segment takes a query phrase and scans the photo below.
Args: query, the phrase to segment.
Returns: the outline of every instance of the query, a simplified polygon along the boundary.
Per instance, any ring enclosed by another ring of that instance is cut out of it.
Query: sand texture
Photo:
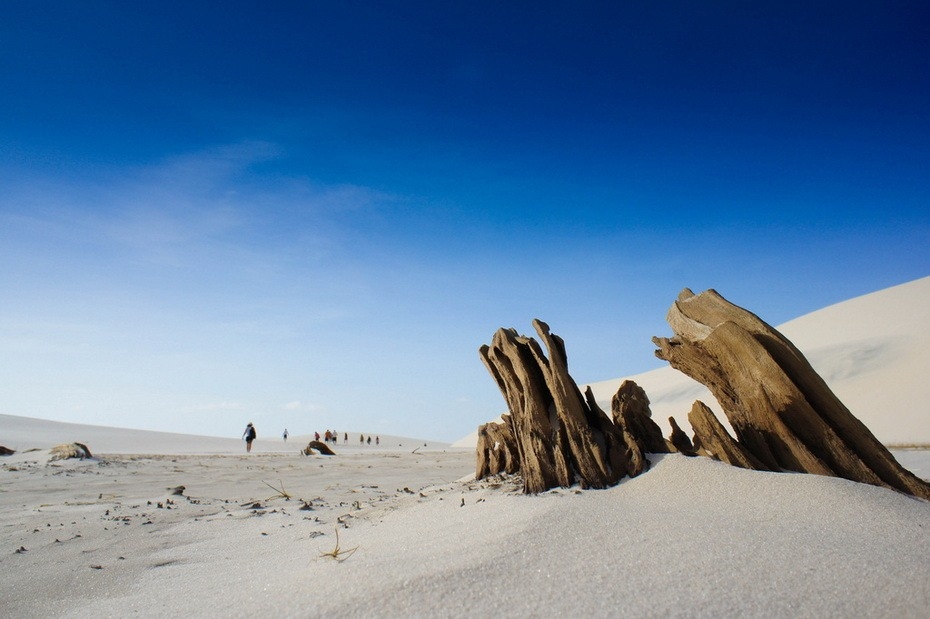
[[[467,450],[355,449],[330,457],[288,453],[143,455],[101,453],[93,459],[50,461],[48,449],[17,454],[0,459],[0,592],[5,616],[15,617],[240,616],[267,614],[284,617],[535,616],[552,613],[597,616],[923,616],[930,603],[930,503],[884,489],[820,476],[750,472],[705,459],[652,455],[652,470],[606,491],[557,490],[525,497],[513,480],[470,481],[475,455]],[[920,475],[930,473],[930,451],[895,452]],[[154,440],[149,445],[159,452],[171,447]]]

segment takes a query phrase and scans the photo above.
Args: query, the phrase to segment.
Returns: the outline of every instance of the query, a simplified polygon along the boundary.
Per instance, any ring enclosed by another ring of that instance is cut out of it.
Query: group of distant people
[[[248,422],[242,437],[246,444],[246,449],[247,453],[251,453],[252,443],[258,435],[252,422]],[[327,429],[321,438],[320,432],[314,432],[315,440],[319,441],[322,437],[326,443],[338,444],[339,436],[338,432],[332,431]],[[360,445],[371,445],[372,441],[372,435],[366,437],[363,433],[360,438]],[[286,427],[282,434],[283,440],[286,444],[289,434]],[[348,433],[343,433],[343,444],[348,445]],[[380,436],[374,436],[375,446],[380,445]]]
[[[338,444],[339,435],[338,432],[332,431],[327,429],[322,437],[325,443],[331,443],[334,445]],[[319,432],[315,432],[314,434],[316,442],[320,440],[321,436]],[[344,443],[347,443],[348,439],[347,432],[344,436]]]

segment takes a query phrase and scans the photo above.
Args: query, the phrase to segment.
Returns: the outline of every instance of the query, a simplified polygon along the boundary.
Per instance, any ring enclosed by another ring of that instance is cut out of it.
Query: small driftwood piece
[[[322,455],[327,455],[329,456],[336,455],[334,451],[326,444],[320,441],[313,440],[309,442],[302,452],[305,455],[313,455],[315,451]]]
[[[694,433],[694,447],[699,455],[704,455],[737,467],[754,470],[768,470],[765,466],[729,434],[721,423],[709,408],[698,399],[693,405],[688,417]]]
[[[60,444],[53,447],[50,451],[50,461],[54,461],[66,459],[79,459],[92,458],[92,455],[88,447],[82,443],[75,442],[73,443]]]
[[[611,411],[615,424],[622,427],[635,437],[644,453],[668,453],[672,451],[663,436],[661,428],[653,420],[649,400],[643,388],[631,380],[624,380],[621,384],[611,403]]]
[[[691,440],[683,430],[678,425],[673,416],[668,418],[671,429],[669,440],[675,451],[686,456],[693,456],[697,455]]]
[[[481,425],[478,430],[477,457],[476,478],[480,479],[500,473],[514,474],[520,470],[519,453],[512,425],[512,417],[508,414],[504,414],[502,423],[493,422]]]
[[[879,441],[840,401],[797,348],[779,332],[752,313],[729,302],[712,289],[697,295],[685,289],[668,312],[667,319],[675,334],[673,338],[652,338],[658,348],[656,355],[687,375],[707,386],[720,404],[736,434],[736,440],[766,468],[837,476],[856,481],[887,487],[930,500],[930,485],[902,467]],[[702,446],[708,443],[707,437],[698,440]]]

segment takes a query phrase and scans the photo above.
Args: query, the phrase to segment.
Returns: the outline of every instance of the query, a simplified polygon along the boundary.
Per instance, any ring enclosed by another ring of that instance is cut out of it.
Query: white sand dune
[[[294,453],[308,437],[259,441],[248,456],[239,440],[92,427],[0,415],[0,443],[18,449],[41,448],[0,459],[0,614],[11,617],[238,616],[417,617],[503,616],[788,617],[803,616],[926,617],[930,601],[930,503],[885,489],[828,477],[745,471],[703,458],[651,456],[652,470],[606,491],[559,490],[524,497],[513,480],[473,482],[474,452],[427,441],[384,436],[379,447],[337,446],[338,456],[303,456]],[[852,410],[885,441],[927,441],[926,386],[911,369],[926,369],[927,328],[920,309],[930,290],[930,277],[822,310],[780,327],[806,353]],[[659,417],[686,413],[698,391],[670,370],[640,375]],[[71,441],[85,441],[98,458],[49,462],[48,446]],[[930,450],[894,450],[897,459],[921,477],[930,480]],[[620,380],[597,386],[609,396]]]

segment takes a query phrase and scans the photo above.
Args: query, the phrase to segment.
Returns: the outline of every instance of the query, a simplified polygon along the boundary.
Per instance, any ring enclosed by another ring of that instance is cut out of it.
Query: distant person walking
[[[283,434],[283,440],[286,444],[289,434],[288,431],[285,427]]]
[[[246,442],[247,448],[247,453],[250,453],[253,442],[257,435],[255,428],[250,421],[247,425],[243,434],[243,438]]]
[[[344,433],[344,445],[347,444],[348,440],[348,434],[346,433]]]

